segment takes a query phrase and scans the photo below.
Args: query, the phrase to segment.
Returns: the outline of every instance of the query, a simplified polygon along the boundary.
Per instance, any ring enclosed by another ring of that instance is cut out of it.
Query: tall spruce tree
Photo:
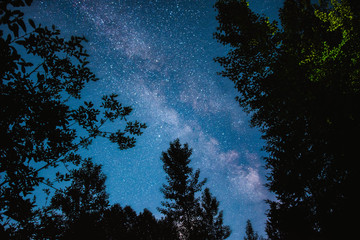
[[[199,218],[200,209],[199,198],[195,194],[201,191],[206,179],[202,181],[199,181],[200,171],[198,168],[195,172],[189,165],[191,161],[190,158],[192,151],[187,144],[181,145],[178,138],[174,142],[170,143],[170,147],[167,152],[163,152],[161,159],[163,163],[163,168],[167,175],[166,178],[168,184],[164,184],[160,191],[164,194],[164,198],[168,200],[161,203],[164,208],[159,208],[158,210],[177,226],[180,239],[194,239],[194,237],[197,233],[200,225]]]
[[[225,239],[229,237],[231,233],[230,227],[223,224],[223,211],[219,211],[219,201],[217,201],[216,197],[211,194],[209,188],[205,188],[202,194],[201,201],[201,212],[202,210],[201,218],[201,228],[203,235],[198,239],[215,240],[221,240]]]
[[[159,211],[164,214],[167,220],[173,222],[178,231],[178,239],[190,240],[205,239],[218,239],[216,240],[226,239],[230,234],[230,227],[223,225],[223,212],[218,210],[219,202],[211,194],[207,187],[201,196],[199,196],[206,179],[199,181],[200,172],[199,168],[194,172],[190,166],[192,149],[189,149],[188,144],[181,145],[178,138],[174,142],[170,143],[170,147],[167,152],[163,152],[161,159],[164,163],[163,167],[167,175],[166,177],[168,184],[164,184],[161,190],[164,196],[167,201],[162,202],[163,208],[159,208]]]
[[[343,239],[344,235],[351,236],[356,228],[353,222],[354,217],[356,178],[359,166],[354,160],[357,155],[358,136],[360,135],[360,80],[359,76],[360,62],[360,1],[355,0],[331,1],[319,1],[319,4],[309,0],[285,0],[280,12],[281,28],[265,16],[254,13],[245,0],[218,0],[215,5],[218,12],[217,19],[219,24],[215,37],[219,42],[229,47],[227,55],[216,59],[224,68],[221,75],[232,80],[239,93],[237,99],[240,104],[251,116],[251,124],[260,128],[266,141],[265,149],[269,154],[266,160],[269,171],[268,188],[276,194],[277,201],[269,201],[267,232],[270,239]]]
[[[250,220],[248,219],[246,223],[246,228],[244,240],[259,240],[259,236],[258,235],[254,230]]]

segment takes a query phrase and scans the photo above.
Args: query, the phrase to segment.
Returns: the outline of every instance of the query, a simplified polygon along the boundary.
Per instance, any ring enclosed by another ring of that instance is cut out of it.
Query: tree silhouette
[[[135,231],[137,234],[137,239],[159,239],[160,236],[157,236],[159,231],[158,228],[158,223],[154,216],[153,215],[148,209],[144,209],[144,211],[138,215],[137,220],[137,225]]]
[[[85,160],[80,169],[70,171],[72,180],[71,185],[62,190],[58,190],[52,198],[50,206],[45,208],[41,223],[39,228],[46,237],[50,236],[56,239],[104,238],[105,234],[102,228],[102,222],[103,216],[109,205],[105,182],[106,177],[101,170],[101,165],[96,165],[89,160]]]
[[[351,235],[354,228],[350,215],[354,206],[354,186],[357,166],[353,160],[356,155],[356,138],[360,134],[359,91],[360,46],[358,40],[360,33],[359,1],[326,1],[313,5],[311,1],[293,0],[286,0],[280,12],[281,28],[275,22],[271,23],[267,17],[254,13],[245,0],[218,0],[215,5],[218,11],[217,19],[220,24],[214,37],[221,43],[230,47],[227,55],[216,59],[224,68],[221,75],[232,80],[239,93],[237,99],[240,104],[251,116],[251,124],[260,128],[266,141],[265,149],[269,154],[266,160],[269,171],[267,187],[277,195],[277,201],[269,201],[268,223],[267,230],[270,239],[324,239],[343,238],[343,233]]]
[[[149,210],[145,209],[144,210],[144,211],[138,215],[137,220],[137,229],[136,227],[137,239],[150,240],[155,239],[159,240],[176,239],[177,233],[176,235],[176,230],[174,226],[171,222],[169,222],[164,219],[157,220]]]
[[[172,239],[172,236],[176,233],[173,228],[162,220],[157,220],[150,211],[146,209],[138,215],[130,206],[121,207],[120,204],[109,205],[108,198],[105,187],[106,176],[101,172],[101,166],[94,164],[90,161],[86,161],[80,169],[71,171],[72,184],[63,190],[58,190],[51,200],[51,205],[44,208],[40,215],[40,222],[36,229],[35,239],[109,239],[113,240],[120,239],[134,240],[139,239],[145,240],[158,239]],[[18,232],[16,236],[21,236],[22,232]]]
[[[223,211],[219,211],[219,203],[216,199],[210,192],[209,188],[205,188],[202,194],[201,203],[202,210],[201,219],[202,219],[201,224],[201,228],[203,235],[200,239],[215,240],[220,240],[225,239],[229,237],[231,233],[229,226],[223,226]]]
[[[164,163],[163,167],[167,175],[166,177],[168,184],[164,184],[161,191],[167,201],[161,203],[164,208],[157,209],[165,215],[167,220],[173,223],[177,229],[178,239],[194,240],[197,239],[226,239],[230,234],[230,230],[228,226],[223,226],[222,219],[222,212],[218,213],[218,201],[210,194],[209,189],[205,189],[201,204],[197,193],[201,191],[206,179],[199,181],[200,171],[198,168],[195,172],[189,165],[191,161],[190,158],[192,151],[187,144],[181,145],[179,139],[176,139],[170,146],[167,152],[163,152],[161,159]]]
[[[91,102],[81,102],[81,91],[88,82],[98,80],[88,67],[88,55],[84,47],[87,40],[83,37],[73,36],[67,40],[60,36],[60,31],[54,25],[50,28],[34,23],[32,19],[25,20],[21,7],[31,5],[31,0],[10,0],[0,2],[0,81],[0,154],[1,158],[0,165],[0,219],[6,228],[10,227],[8,223],[14,223],[27,224],[34,215],[32,193],[39,184],[52,188],[54,183],[68,178],[66,168],[80,164],[82,158],[78,153],[78,149],[87,148],[96,137],[103,137],[118,145],[121,150],[133,147],[136,141],[135,136],[141,135],[145,125],[137,121],[131,122],[126,119],[132,111],[131,107],[123,106],[116,98],[116,94],[103,96],[101,105],[96,106]],[[120,128],[115,131],[106,130],[106,122],[119,122]],[[41,174],[44,170],[55,167],[59,172],[54,176]]]
[[[138,215],[136,213],[129,205],[123,208],[118,204],[113,204],[105,213],[103,219],[103,228],[106,233],[107,234],[101,238],[104,239],[110,239],[114,240],[119,239],[126,239],[131,240],[140,239],[144,240],[159,239],[157,240],[175,239],[176,233],[171,223],[167,222],[164,220],[158,220],[154,217],[150,211],[146,209]]]
[[[244,240],[258,240],[259,238],[258,234],[255,232],[253,228],[250,220],[247,220],[246,225],[246,230]]]
[[[162,153],[163,168],[167,175],[166,177],[168,184],[164,184],[161,191],[164,195],[164,199],[168,200],[161,203],[164,208],[157,209],[169,219],[174,222],[178,229],[179,235],[181,239],[192,239],[192,235],[196,233],[200,224],[198,218],[200,206],[199,201],[195,194],[200,191],[207,180],[199,181],[200,171],[198,168],[194,173],[192,168],[189,166],[192,150],[188,148],[188,144],[181,145],[178,138],[174,142],[170,143],[170,147],[167,152]]]
[[[174,240],[178,239],[177,228],[177,227],[174,223],[174,222],[169,219],[165,217],[166,218],[160,218],[162,219],[158,220],[158,226],[159,232],[158,236],[160,236],[156,239],[163,240]]]
[[[86,161],[79,170],[72,170],[72,184],[63,190],[58,190],[51,200],[51,206],[45,207],[39,215],[39,220],[34,237],[36,239],[105,239],[114,240],[118,239],[127,240],[176,239],[176,232],[173,224],[164,219],[158,220],[154,217],[150,211],[146,209],[138,215],[130,206],[121,207],[120,204],[109,205],[108,198],[105,187],[106,176],[101,172],[101,166],[94,164],[90,161]],[[18,232],[12,236],[20,238],[25,236],[24,231]]]
[[[137,224],[137,214],[130,206],[126,206],[123,208],[118,204],[114,204],[105,215],[104,220],[104,228],[106,232],[106,239],[137,239],[137,234],[136,230]]]

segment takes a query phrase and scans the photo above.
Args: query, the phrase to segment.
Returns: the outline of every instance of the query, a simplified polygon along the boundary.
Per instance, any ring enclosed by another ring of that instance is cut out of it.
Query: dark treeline
[[[246,0],[218,0],[215,5],[218,12],[217,18],[219,25],[214,36],[221,43],[229,47],[226,55],[215,59],[223,68],[221,75],[233,81],[239,93],[237,101],[251,116],[251,124],[259,128],[266,143],[264,149],[269,153],[266,159],[266,166],[269,171],[267,187],[276,194],[276,201],[268,201],[270,209],[267,214],[268,218],[266,231],[270,239],[350,239],[357,236],[354,209],[358,208],[355,202],[356,177],[359,167],[357,162],[360,128],[360,0],[324,0],[320,1],[300,0],[285,0],[279,12],[280,25],[276,22],[270,22],[267,17],[253,12]]]
[[[93,163],[89,160],[86,160],[79,169],[73,170],[70,172],[71,184],[63,190],[57,190],[51,200],[49,206],[44,207],[35,211],[33,217],[25,224],[14,224],[6,230],[7,238],[14,239],[176,239],[176,230],[173,224],[165,219],[157,220],[150,211],[146,209],[138,215],[130,206],[121,207],[120,204],[110,205],[108,199],[109,195],[106,191],[105,181],[106,177],[101,170],[101,166]]]
[[[190,240],[203,239],[214,240],[227,238],[230,234],[229,226],[223,226],[222,212],[218,209],[219,203],[206,187],[201,196],[197,197],[195,193],[201,191],[205,181],[198,183],[199,169],[194,174],[189,166],[191,151],[185,144],[183,148],[177,139],[170,147],[167,153],[163,153],[164,168],[168,175],[168,181],[175,184],[164,185],[163,191],[167,202],[163,204],[164,208],[160,211],[165,215],[161,220],[156,219],[150,211],[146,209],[138,215],[130,206],[122,207],[118,204],[109,205],[105,183],[106,177],[101,170],[101,166],[86,160],[79,169],[72,170],[70,176],[71,184],[63,190],[58,190],[52,198],[50,205],[39,210],[35,217],[25,225],[18,226],[14,229],[8,229],[13,238],[22,239],[23,236],[31,237],[35,239],[156,239],[186,239]]]
[[[123,239],[134,240],[138,239],[175,240],[181,239],[192,240],[202,239],[213,240],[226,239],[230,234],[230,227],[223,225],[223,213],[218,209],[219,203],[210,192],[209,187],[202,190],[205,180],[198,182],[200,170],[194,171],[189,167],[191,151],[186,144],[182,147],[178,139],[170,144],[169,151],[163,153],[164,170],[168,174],[167,178],[169,185],[163,185],[162,191],[167,201],[162,203],[164,207],[159,210],[165,215],[160,219],[156,219],[152,213],[146,209],[138,215],[130,206],[123,207],[119,204],[110,205],[108,200],[109,195],[106,191],[106,177],[101,169],[101,165],[95,164],[89,158],[83,161],[80,168],[71,170],[68,177],[72,181],[68,187],[56,190],[55,194],[51,197],[50,204],[39,209],[33,209],[32,216],[27,218],[26,221],[12,222],[0,230],[1,239]],[[195,194],[197,192],[202,192],[201,196]]]

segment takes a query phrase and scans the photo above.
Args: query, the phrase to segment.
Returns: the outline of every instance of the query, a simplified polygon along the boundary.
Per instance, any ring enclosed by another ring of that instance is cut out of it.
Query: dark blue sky
[[[183,143],[187,142],[193,150],[192,163],[194,168],[200,168],[202,177],[208,178],[207,185],[220,202],[220,208],[224,210],[225,224],[229,224],[233,232],[229,239],[240,239],[244,236],[246,220],[250,218],[254,227],[260,234],[264,234],[266,205],[263,200],[273,197],[262,184],[266,182],[263,157],[266,153],[260,150],[264,143],[260,139],[260,133],[255,129],[249,127],[249,117],[243,112],[234,99],[237,93],[230,81],[217,75],[220,68],[212,59],[225,54],[227,50],[214,40],[212,35],[217,25],[213,0],[111,0],[105,1],[93,0],[34,1],[31,8],[25,11],[38,23],[49,26],[54,24],[61,29],[64,36],[77,35],[85,35],[89,41],[87,48],[90,55],[91,68],[101,80],[88,84],[83,93],[83,99],[98,102],[103,94],[118,93],[121,102],[134,108],[132,118],[146,123],[148,127],[140,138],[136,147],[130,150],[120,151],[114,145],[102,140],[96,141],[84,155],[93,157],[94,161],[103,165],[104,172],[108,176],[107,187],[111,202],[131,206],[138,212],[147,208],[160,218],[157,208],[163,198],[159,190],[165,179],[160,158],[162,151],[166,151],[170,142],[177,138]],[[250,0],[250,6],[254,11],[268,15],[272,18],[276,16],[282,0]]]

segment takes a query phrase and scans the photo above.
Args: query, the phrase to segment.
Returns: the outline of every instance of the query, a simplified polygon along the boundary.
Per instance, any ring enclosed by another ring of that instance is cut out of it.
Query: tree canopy
[[[109,206],[108,196],[105,183],[106,177],[101,170],[101,166],[92,163],[89,159],[82,164],[81,168],[72,170],[70,176],[72,180],[71,184],[63,190],[57,190],[52,198],[49,206],[44,208],[41,217],[41,221],[38,227],[37,234],[37,238],[69,239],[89,237],[95,238],[96,235],[99,238],[105,235],[100,223],[106,210]]]
[[[36,221],[34,223],[36,231],[33,231],[32,236],[35,239],[127,239],[131,240],[140,239],[146,240],[157,239],[175,239],[175,230],[172,224],[163,219],[157,220],[149,210],[145,209],[141,213],[137,214],[130,206],[121,207],[118,203],[110,205],[108,199],[108,194],[106,190],[106,177],[102,171],[102,166],[95,164],[88,160],[84,162],[80,168],[71,171],[71,184],[63,190],[58,190],[52,198],[50,206],[44,206],[41,210]],[[15,233],[12,237],[30,237],[29,232],[25,232],[21,229],[16,229]]]
[[[217,18],[219,25],[214,36],[221,43],[229,47],[227,54],[215,59],[223,68],[221,75],[233,81],[239,94],[236,99],[251,116],[251,124],[261,130],[266,141],[265,149],[268,153],[266,166],[269,170],[267,187],[276,194],[277,200],[269,202],[267,233],[270,239],[331,239],[344,233],[350,233],[353,228],[350,218],[354,204],[354,187],[355,177],[358,167],[355,162],[357,139],[360,132],[359,92],[360,46],[359,42],[360,10],[359,1],[321,1],[317,4],[301,0],[285,0],[279,13],[280,25],[252,11],[245,0],[218,0],[215,5],[218,12]]]
[[[33,215],[33,209],[35,202],[32,197],[33,190],[40,184],[51,188],[55,182],[60,182],[69,178],[69,174],[66,168],[79,165],[83,161],[82,157],[78,154],[78,150],[89,146],[96,137],[103,137],[116,144],[121,150],[134,147],[136,142],[136,136],[141,135],[146,125],[137,121],[131,122],[126,119],[132,111],[132,107],[124,106],[117,100],[117,94],[113,94],[102,97],[102,103],[98,106],[91,102],[81,102],[81,91],[88,82],[98,80],[95,75],[88,67],[88,54],[85,48],[86,37],[72,36],[68,40],[61,37],[60,30],[53,26],[49,28],[24,17],[21,7],[31,4],[32,0],[10,0],[0,2],[0,107],[1,111],[0,124],[0,172],[1,176],[0,185],[0,221],[6,225],[13,222],[26,223]],[[51,177],[46,177],[41,173],[50,168],[58,169],[57,174]],[[116,122],[119,128],[113,132],[106,129],[106,122]]]
[[[200,171],[198,168],[195,173],[190,165],[192,151],[187,144],[182,145],[177,138],[170,146],[167,152],[163,152],[161,158],[164,170],[167,174],[166,179],[168,183],[163,185],[161,191],[164,195],[165,201],[161,203],[163,207],[158,210],[165,215],[166,219],[174,224],[177,229],[178,239],[190,240],[203,239],[225,239],[230,236],[230,230],[229,226],[223,225],[223,212],[218,210],[219,204],[215,197],[211,195],[210,190],[206,188],[201,197],[196,193],[201,192],[206,180],[199,181]]]
[[[223,211],[219,211],[219,206],[220,202],[216,198],[216,197],[211,194],[209,188],[205,188],[202,193],[201,200],[201,211],[200,215],[201,217],[200,228],[202,233],[201,238],[202,239],[212,240],[225,239],[229,237],[231,233],[230,226],[224,225],[223,220]]]
[[[246,223],[246,228],[244,240],[260,240],[264,238],[258,236],[257,232],[254,231],[251,221],[248,219]]]

